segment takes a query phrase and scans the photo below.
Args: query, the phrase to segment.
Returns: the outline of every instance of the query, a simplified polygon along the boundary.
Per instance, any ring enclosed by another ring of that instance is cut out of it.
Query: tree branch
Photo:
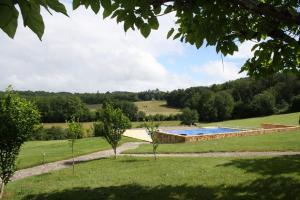
[[[248,10],[257,15],[261,15],[267,17],[271,17],[276,20],[280,22],[284,22],[290,24],[295,24],[300,25],[300,16],[298,12],[297,15],[293,15],[286,9],[281,8],[277,8],[267,3],[262,3],[255,0],[233,0],[236,2],[241,6]]]

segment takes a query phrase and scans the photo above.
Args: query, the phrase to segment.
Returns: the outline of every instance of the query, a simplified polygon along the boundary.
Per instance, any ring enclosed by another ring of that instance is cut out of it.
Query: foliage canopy
[[[216,47],[216,51],[225,55],[232,54],[238,50],[238,45],[246,41],[255,41],[257,44],[253,46],[254,56],[248,59],[241,70],[246,71],[252,76],[265,75],[286,71],[300,72],[300,48],[299,35],[300,15],[299,10],[300,2],[295,0],[290,0],[286,1],[280,0],[226,0],[201,1],[185,0],[73,0],[73,10],[82,5],[93,10],[97,14],[102,7],[104,18],[110,17],[116,19],[117,23],[123,22],[124,31],[131,29],[138,29],[144,37],[148,37],[151,31],[159,28],[158,16],[174,13],[175,17],[175,26],[168,32],[167,36],[194,45],[199,48],[203,45]],[[17,29],[19,12],[16,6],[19,5],[23,20],[24,26],[28,26],[41,39],[44,32],[44,23],[40,11],[41,6],[49,12],[54,11],[67,15],[65,7],[57,0],[3,0],[0,5],[0,28],[13,38]]]
[[[0,102],[0,181],[2,181],[0,188],[1,190],[0,195],[0,199],[3,193],[4,185],[8,183],[11,177],[15,171],[15,161],[19,153],[21,145],[27,140],[34,131],[35,127],[39,122],[40,115],[35,106],[26,100],[19,97],[12,92],[11,88],[8,88],[4,97]]]

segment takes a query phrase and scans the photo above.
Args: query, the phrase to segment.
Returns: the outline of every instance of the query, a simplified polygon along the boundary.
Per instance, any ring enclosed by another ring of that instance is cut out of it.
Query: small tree
[[[191,108],[184,108],[182,111],[181,119],[182,123],[182,124],[189,125],[193,125],[197,122],[199,117],[198,116],[198,112],[195,110],[189,109]]]
[[[39,124],[40,115],[38,111],[35,106],[28,101],[18,96],[12,92],[12,87],[8,87],[8,88],[4,97],[0,102],[0,200],[2,197],[4,192],[4,188],[11,178],[15,171],[15,161],[19,153],[21,145],[27,140],[34,131],[35,127]]]
[[[107,141],[112,147],[115,155],[115,159],[117,158],[117,154],[116,150],[123,133],[124,133],[126,129],[131,127],[131,124],[129,118],[125,116],[119,108],[114,108],[109,104],[107,104],[104,109],[101,118],[102,123],[103,121],[104,127],[103,125],[104,135]]]
[[[79,119],[74,117],[69,121],[67,121],[68,127],[68,137],[71,145],[72,157],[73,174],[75,174],[75,167],[74,150],[74,145],[77,139],[83,138],[82,137],[82,126],[79,122]]]
[[[144,128],[145,127],[148,134],[151,138],[152,140],[153,154],[156,161],[157,157],[156,154],[159,143],[159,140],[157,136],[157,132],[159,125],[158,123],[154,123],[153,119],[152,121],[149,122],[144,124]]]

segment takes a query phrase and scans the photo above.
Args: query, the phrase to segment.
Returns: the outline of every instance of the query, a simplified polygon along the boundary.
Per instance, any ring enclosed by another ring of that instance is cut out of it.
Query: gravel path
[[[50,163],[30,168],[20,170],[15,173],[11,180],[17,180],[32,176],[38,175],[61,169],[68,167],[72,165],[72,159],[66,159],[68,160],[63,160]],[[109,157],[114,155],[114,154],[113,150],[103,150],[105,151],[101,151],[94,153],[90,154],[81,156],[75,158],[76,163],[89,161],[101,158]],[[136,149],[139,145],[147,143],[145,142],[129,142],[124,144],[117,148],[117,153],[119,156],[121,152],[132,149]]]
[[[250,157],[273,156],[283,156],[296,155],[300,155],[300,152],[293,152],[290,151],[286,152],[220,152],[198,153],[179,153],[161,154],[157,154],[158,157]],[[46,164],[30,168],[17,171],[11,180],[17,180],[32,176],[38,175],[61,169],[72,166],[72,159],[67,159]],[[152,157],[152,154],[120,154],[123,152],[132,149],[137,149],[141,144],[145,144],[148,142],[129,142],[119,146],[116,153],[120,156],[146,157]],[[82,156],[76,157],[75,160],[76,163],[84,162],[112,156],[114,155],[113,150],[105,150],[94,153]]]

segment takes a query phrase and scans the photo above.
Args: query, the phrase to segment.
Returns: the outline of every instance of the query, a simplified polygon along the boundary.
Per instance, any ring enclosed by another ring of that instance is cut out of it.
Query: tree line
[[[168,107],[169,106],[180,108],[187,108],[198,111],[199,121],[220,121],[230,119],[254,117],[279,113],[294,112],[300,111],[300,74],[291,74],[280,74],[270,77],[253,79],[255,78],[242,78],[234,81],[230,81],[223,84],[216,85],[216,84],[209,87],[191,87],[193,88],[175,90],[170,92],[166,97]]]
[[[187,108],[197,111],[198,121],[220,121],[228,119],[244,118],[268,115],[278,113],[295,112],[300,111],[300,75],[287,73],[263,78],[243,78],[221,84],[217,84],[207,87],[193,87],[186,89],[180,89],[169,92],[164,92],[157,90],[150,90],[136,93],[130,92],[84,93],[66,93],[68,92],[55,93],[39,91],[35,92],[29,91],[19,91],[19,95],[35,103],[41,115],[41,122],[64,122],[74,117],[78,118],[80,122],[95,121],[99,114],[101,106],[109,102],[116,108],[121,109],[124,114],[132,121],[148,121],[153,120],[158,121],[173,120],[177,120],[181,117],[178,115],[161,115],[159,114],[150,116],[139,110],[133,102],[137,101],[154,100],[166,100],[168,106],[182,109]],[[87,104],[100,104],[96,112],[88,109]]]

